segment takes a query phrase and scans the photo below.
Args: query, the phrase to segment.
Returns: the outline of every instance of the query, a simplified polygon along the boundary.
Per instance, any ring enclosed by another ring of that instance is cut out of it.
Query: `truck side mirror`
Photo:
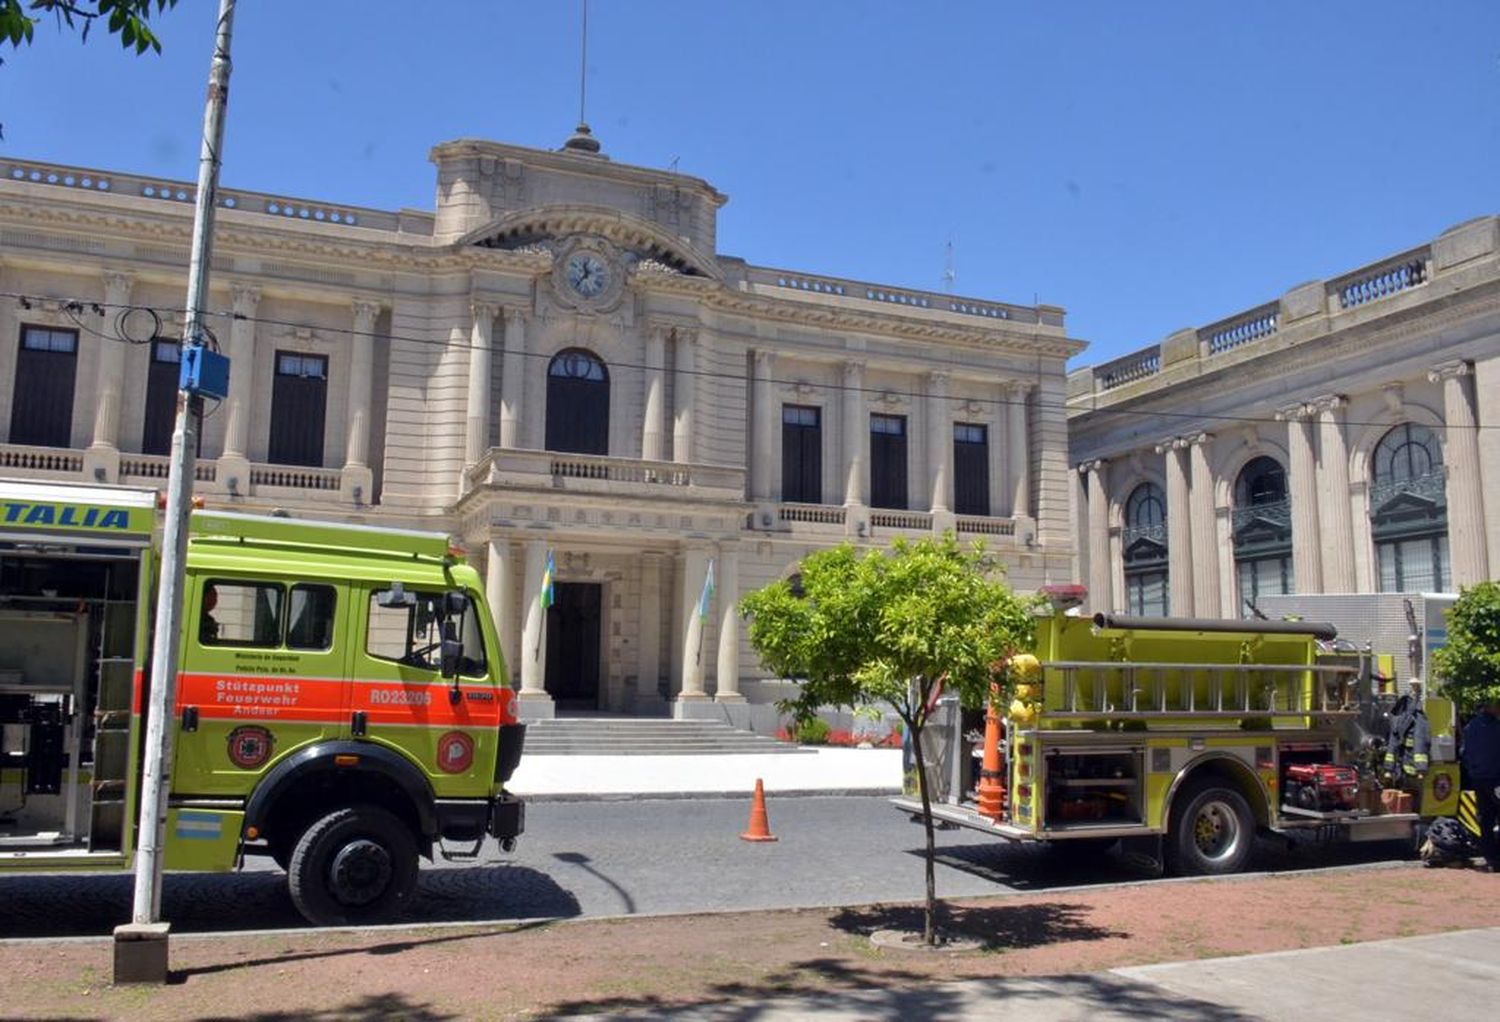
[[[456,625],[450,620],[444,623],[442,637],[440,644],[440,672],[443,677],[454,679],[456,686],[463,652],[463,644],[458,637]]]
[[[466,613],[469,607],[469,599],[466,593],[459,591],[450,591],[445,594],[445,611],[448,616],[461,617]]]

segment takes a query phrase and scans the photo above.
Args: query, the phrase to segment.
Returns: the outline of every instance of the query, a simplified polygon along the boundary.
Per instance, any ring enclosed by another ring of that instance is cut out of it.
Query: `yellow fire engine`
[[[270,856],[287,871],[293,900],[308,920],[321,923],[366,922],[391,917],[414,891],[419,857],[473,857],[489,835],[509,850],[524,827],[524,804],[504,788],[520,757],[524,738],[479,576],[443,535],[222,512],[195,511],[191,518],[165,854],[167,869],[217,871],[236,869],[247,855]],[[149,669],[151,596],[157,575],[156,495],[149,491],[0,480],[0,871],[111,870],[132,865]]]

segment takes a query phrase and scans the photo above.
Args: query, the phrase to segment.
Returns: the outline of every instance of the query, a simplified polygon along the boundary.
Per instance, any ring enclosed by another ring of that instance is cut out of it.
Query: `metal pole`
[[[153,639],[150,693],[144,754],[132,920],[138,924],[155,923],[159,917],[162,860],[173,738],[171,715],[174,708],[181,631],[183,576],[192,485],[195,472],[196,436],[202,399],[179,390],[172,443],[162,553]],[[184,347],[202,345],[202,314],[207,292],[218,172],[221,156],[230,69],[230,46],[235,0],[220,0],[215,43],[208,84],[187,291]]]

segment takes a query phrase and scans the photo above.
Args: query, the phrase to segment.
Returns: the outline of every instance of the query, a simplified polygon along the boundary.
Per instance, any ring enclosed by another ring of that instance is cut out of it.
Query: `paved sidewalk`
[[[897,989],[875,989],[837,995],[733,1002],[695,1009],[592,1016],[586,1018],[785,1022],[811,1018],[833,1022],[878,1019],[1026,1020],[1030,1022],[1117,1022],[1160,1019],[1206,1022],[1313,1022],[1317,1020],[1493,1017],[1500,980],[1500,927],[1333,947],[1127,968],[1091,975],[974,981]]]
[[[781,795],[900,794],[902,781],[901,750],[819,747],[793,754],[755,754],[652,756],[523,756],[507,788],[529,799],[604,799],[634,796],[675,797],[718,795],[741,797],[753,791],[757,779],[763,780],[766,792]]]

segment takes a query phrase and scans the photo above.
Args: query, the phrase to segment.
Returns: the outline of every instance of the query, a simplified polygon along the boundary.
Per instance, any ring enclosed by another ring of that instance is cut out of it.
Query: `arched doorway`
[[[545,449],[549,451],[608,455],[610,389],[607,368],[594,353],[571,347],[560,352],[551,359],[548,370]]]
[[[1164,616],[1169,613],[1167,546],[1165,501],[1161,487],[1151,481],[1137,485],[1127,500],[1125,511],[1125,525],[1122,537],[1127,612],[1133,615]]]
[[[1249,616],[1250,608],[1263,596],[1294,592],[1290,509],[1284,467],[1272,457],[1259,456],[1247,463],[1236,478],[1232,519],[1234,555],[1241,615]]]
[[[1370,491],[1371,531],[1375,549],[1379,592],[1448,591],[1452,577],[1448,548],[1445,481],[1438,438],[1429,428],[1413,423],[1403,423],[1386,432],[1373,452]]]

